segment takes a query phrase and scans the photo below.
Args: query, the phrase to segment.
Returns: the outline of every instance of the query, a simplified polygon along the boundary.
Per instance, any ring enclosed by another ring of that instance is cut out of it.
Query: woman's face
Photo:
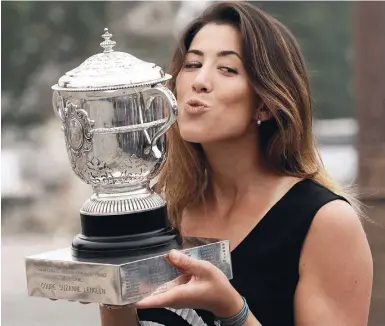
[[[178,124],[181,136],[184,140],[196,143],[205,143],[229,140],[239,138],[249,132],[255,132],[255,123],[257,107],[255,94],[249,82],[242,60],[242,46],[239,31],[230,25],[207,24],[195,36],[187,53],[181,70],[176,79],[176,91],[179,110],[178,117]]]

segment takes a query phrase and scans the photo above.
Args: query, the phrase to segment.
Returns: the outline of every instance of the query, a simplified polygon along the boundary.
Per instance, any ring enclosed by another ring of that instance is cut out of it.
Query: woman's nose
[[[193,82],[192,89],[193,87],[193,90],[199,93],[202,92],[210,92],[212,91],[212,87],[211,83],[207,77],[209,77],[206,75],[201,73],[197,75]]]

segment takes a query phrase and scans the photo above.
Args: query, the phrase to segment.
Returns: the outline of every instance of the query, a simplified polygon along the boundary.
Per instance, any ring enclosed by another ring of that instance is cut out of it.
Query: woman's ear
[[[256,112],[254,119],[260,122],[261,122],[269,120],[273,118],[273,116],[271,112],[262,101],[261,103],[257,109]]]

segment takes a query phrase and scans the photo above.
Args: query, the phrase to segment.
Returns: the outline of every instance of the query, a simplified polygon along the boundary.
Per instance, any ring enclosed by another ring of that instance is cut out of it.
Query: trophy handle
[[[146,104],[146,109],[148,109],[152,103],[155,98],[159,96],[165,100],[168,105],[169,111],[168,118],[164,125],[155,134],[150,142],[150,147],[146,149],[145,153],[149,155],[150,148],[157,159],[161,158],[162,154],[158,148],[156,144],[157,140],[164,134],[165,134],[175,121],[177,116],[177,103],[175,98],[172,92],[166,87],[160,84],[157,85],[144,91],[148,95],[150,96]]]
[[[63,110],[65,106],[64,102],[64,98],[61,96],[59,94],[56,90],[53,95],[52,102],[54,112],[61,122],[64,122],[64,119]]]

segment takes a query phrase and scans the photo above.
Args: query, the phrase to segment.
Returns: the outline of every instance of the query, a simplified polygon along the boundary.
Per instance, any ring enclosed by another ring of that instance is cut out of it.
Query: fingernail
[[[171,259],[175,260],[180,258],[182,254],[178,251],[173,249],[172,251],[171,249],[169,256]]]

